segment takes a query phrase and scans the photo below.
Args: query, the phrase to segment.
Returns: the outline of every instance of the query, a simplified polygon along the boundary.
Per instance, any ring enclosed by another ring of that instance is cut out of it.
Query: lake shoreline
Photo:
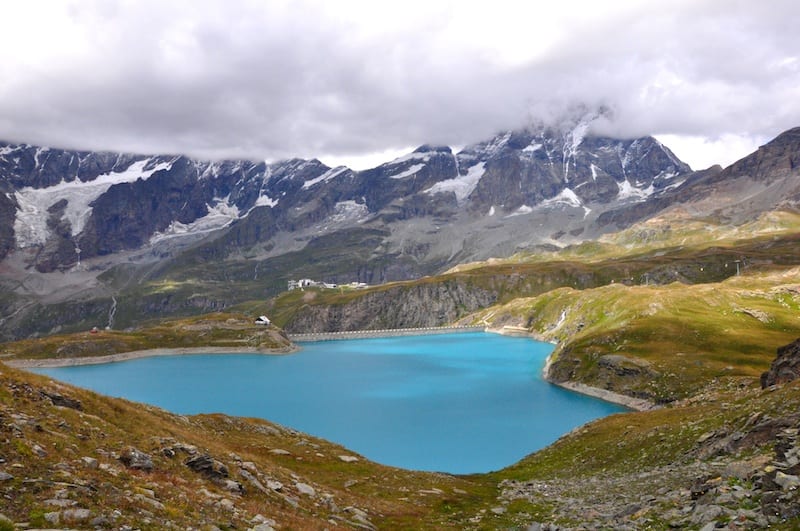
[[[285,355],[294,353],[300,350],[299,346],[294,345],[290,347],[279,349],[261,349],[245,347],[196,347],[174,348],[161,348],[133,351],[102,356],[73,358],[21,359],[12,359],[0,360],[4,364],[10,367],[22,369],[35,368],[55,368],[112,363],[145,358],[163,356],[174,356],[200,354],[213,354],[217,355],[236,354]]]
[[[556,382],[549,375],[549,370],[552,363],[552,353],[546,358],[542,373],[543,379],[552,384],[571,391],[619,405],[637,411],[646,411],[658,408],[656,404],[647,400],[628,396],[623,394],[577,382]],[[500,329],[485,329],[489,332],[514,337],[526,337],[539,341],[557,345],[557,343],[547,339],[522,327],[514,326],[505,326]]]
[[[9,367],[22,369],[35,368],[56,368],[113,363],[145,358],[163,356],[174,356],[200,354],[213,354],[217,355],[236,354],[286,355],[302,350],[300,346],[294,344],[290,347],[279,349],[261,349],[245,347],[205,347],[161,348],[133,351],[103,356],[74,358],[24,359],[14,359],[0,360]],[[546,360],[542,373],[545,381],[571,391],[626,407],[633,410],[640,411],[655,409],[656,405],[649,401],[632,397],[611,391],[576,382],[555,382],[548,376],[551,363],[551,354]],[[538,341],[556,344],[529,332],[524,332],[516,327],[512,330],[485,328],[486,332],[515,337],[527,337]]]

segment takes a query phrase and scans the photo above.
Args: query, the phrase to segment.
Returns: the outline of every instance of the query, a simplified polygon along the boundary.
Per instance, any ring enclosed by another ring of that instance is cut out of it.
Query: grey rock
[[[47,505],[57,507],[71,507],[77,505],[77,501],[66,499],[48,499],[43,502]]]
[[[78,400],[63,396],[59,393],[51,391],[41,390],[40,393],[42,396],[47,398],[56,406],[69,408],[78,410],[82,410],[82,403]]]
[[[38,457],[42,458],[48,456],[47,451],[44,450],[41,446],[37,444],[32,444],[31,449]]]
[[[268,491],[266,487],[252,474],[248,470],[240,469],[240,476],[244,479],[251,485],[261,492],[267,493]]]
[[[228,511],[233,511],[235,507],[233,501],[229,499],[225,498],[223,498],[217,502],[217,504],[220,508],[225,510]]]
[[[299,493],[314,497],[317,491],[311,486],[305,483],[299,482],[295,482],[295,487]]]
[[[161,511],[165,510],[165,506],[161,502],[143,494],[138,493],[133,495],[132,499],[139,502],[143,503],[147,505],[151,508],[156,509]]]
[[[184,464],[191,469],[202,474],[211,479],[225,479],[229,477],[229,472],[226,465],[207,454],[203,454],[188,458],[184,463]]]
[[[774,481],[784,490],[797,490],[800,486],[800,479],[798,476],[786,474],[780,471],[777,471]]]
[[[271,454],[278,455],[291,455],[291,452],[288,451],[284,449],[274,448],[276,449],[272,449],[269,451]]]
[[[86,467],[90,469],[97,469],[99,465],[98,460],[94,458],[86,456],[81,458],[81,460]]]
[[[229,479],[222,479],[221,484],[222,488],[230,492],[237,494],[244,494],[245,490],[242,484],[236,481]]]
[[[6,472],[2,471],[0,471],[0,481],[9,481],[14,479],[14,476]]]
[[[83,522],[87,520],[91,517],[91,511],[87,509],[83,508],[73,508],[62,511],[61,515],[64,521],[68,523],[76,523]]]
[[[698,505],[692,515],[691,518],[692,523],[697,524],[705,524],[714,521],[725,513],[724,509],[717,505]]]
[[[127,446],[121,453],[119,459],[126,467],[146,471],[152,471],[154,467],[152,459],[150,455],[139,450],[132,446]]]

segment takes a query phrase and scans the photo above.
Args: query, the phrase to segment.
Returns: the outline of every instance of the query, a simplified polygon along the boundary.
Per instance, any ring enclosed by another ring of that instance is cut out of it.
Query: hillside
[[[322,322],[327,327],[405,325],[427,319],[484,324],[499,330],[508,325],[559,343],[548,370],[550,379],[566,385],[584,384],[661,404],[662,408],[610,416],[571,432],[549,447],[500,472],[465,477],[404,471],[377,465],[338,446],[265,421],[213,415],[186,417],[81,390],[3,366],[0,400],[7,435],[0,449],[0,485],[10,500],[0,512],[15,522],[46,526],[161,529],[166,527],[282,529],[308,528],[451,529],[541,528],[694,529],[731,523],[744,528],[794,529],[800,522],[797,476],[800,384],[794,382],[760,390],[759,377],[775,358],[775,350],[800,336],[800,277],[795,214],[773,213],[753,221],[744,229],[689,222],[645,223],[592,244],[464,266],[443,275],[358,290],[309,289],[289,292],[271,302],[255,301],[239,305],[238,312],[151,323],[135,330],[83,332],[3,344],[4,359],[102,355],[155,347],[195,348],[208,344],[286,350],[288,345],[278,329],[255,326],[251,317],[266,312],[279,324]],[[130,458],[140,459],[150,471],[130,467]]]
[[[278,353],[292,352],[296,348],[280,329],[255,324],[254,318],[242,314],[218,313],[189,318],[150,322],[140,328],[128,331],[102,330],[95,328],[78,333],[54,335],[39,339],[29,339],[1,345],[0,361],[46,360],[52,364],[56,360],[66,364],[84,361],[90,358],[107,361],[112,358],[136,352],[147,354],[172,351],[176,352],[224,349],[229,352],[244,350],[249,352]]]
[[[376,465],[340,446],[262,420],[234,418],[221,415],[177,416],[153,407],[98,395],[0,364],[0,417],[6,435],[0,441],[0,489],[5,499],[0,512],[0,526],[90,528],[113,529],[163,529],[173,527],[203,529],[442,529],[550,528],[691,529],[732,522],[746,528],[795,529],[800,522],[798,487],[800,381],[761,390],[754,378],[731,375],[713,381],[699,394],[657,410],[613,415],[575,430],[547,448],[500,472],[465,477],[408,471]]]
[[[158,409],[98,395],[0,365],[0,414],[5,434],[0,445],[0,489],[5,497],[0,513],[15,523],[38,527],[163,529],[167,528],[226,529],[365,529],[447,525],[452,517],[441,506],[469,503],[491,491],[484,482],[438,474],[417,473],[375,465],[336,445],[261,420],[232,418],[219,415],[177,416]]]

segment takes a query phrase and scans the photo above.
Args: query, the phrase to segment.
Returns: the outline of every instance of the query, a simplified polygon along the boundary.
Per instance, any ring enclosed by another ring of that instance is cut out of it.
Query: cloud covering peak
[[[551,7],[539,2],[358,2],[219,0],[143,0],[128,2],[43,0],[18,3],[4,15],[9,30],[0,34],[0,46],[11,51],[0,66],[0,138],[68,147],[145,152],[178,152],[211,158],[349,157],[428,143],[461,145],[483,139],[498,131],[557,118],[576,105],[611,109],[606,118],[593,124],[598,132],[623,138],[653,134],[710,150],[724,140],[744,151],[800,123],[800,54],[795,29],[800,26],[800,5],[791,0],[763,2],[708,0],[597,2],[562,1]],[[675,149],[694,166],[705,164],[697,161]]]

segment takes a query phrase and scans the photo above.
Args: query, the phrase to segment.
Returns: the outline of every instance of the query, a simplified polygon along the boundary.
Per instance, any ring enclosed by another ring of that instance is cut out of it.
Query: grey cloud
[[[666,133],[715,137],[726,134],[772,135],[800,123],[800,52],[796,37],[800,11],[795,2],[778,0],[763,3],[722,1],[647,3],[610,20],[577,20],[547,52],[525,64],[503,65],[489,55],[443,42],[448,22],[444,17],[422,18],[418,27],[366,34],[309,3],[281,3],[223,2],[144,2],[123,8],[104,2],[76,4],[71,16],[89,42],[89,52],[67,56],[60,62],[29,66],[22,60],[0,73],[12,80],[0,84],[0,138],[73,147],[153,152],[180,152],[209,157],[277,158],[361,153],[430,142],[462,145],[534,119],[551,118],[579,103],[612,108],[614,118],[596,124],[599,131],[619,136]],[[486,12],[487,17],[511,16],[501,12]],[[475,39],[481,39],[481,27],[474,27]],[[533,31],[529,37],[532,46],[539,38]]]

